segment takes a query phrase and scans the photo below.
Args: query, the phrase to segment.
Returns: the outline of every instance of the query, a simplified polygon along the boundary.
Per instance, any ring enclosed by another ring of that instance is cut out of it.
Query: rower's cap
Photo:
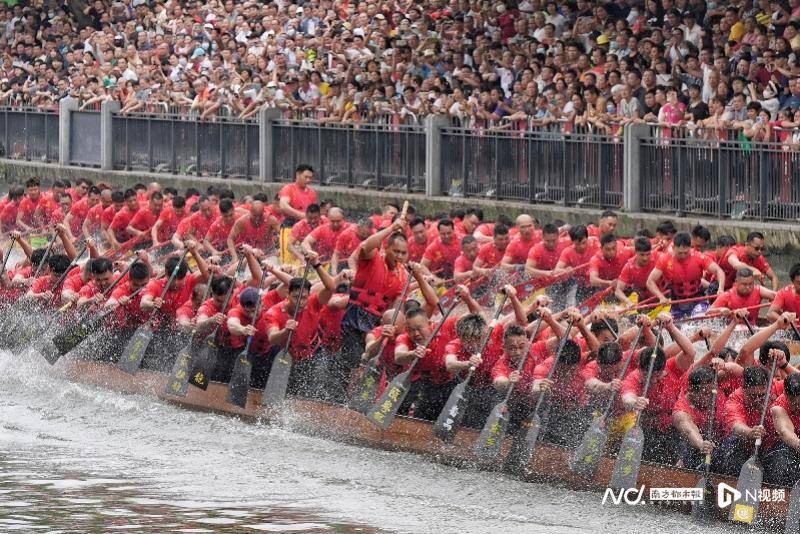
[[[249,287],[244,289],[240,295],[239,298],[240,303],[244,306],[253,306],[258,302],[259,294],[259,290],[253,287]]]

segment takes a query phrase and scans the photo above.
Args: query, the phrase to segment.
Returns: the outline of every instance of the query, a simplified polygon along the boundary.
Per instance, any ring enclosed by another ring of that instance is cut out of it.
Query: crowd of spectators
[[[446,114],[459,124],[529,126],[551,123],[614,132],[631,121],[716,128],[737,128],[753,139],[771,138],[773,128],[800,125],[800,0],[736,0],[729,2],[698,0],[349,0],[208,1],[144,0],[94,1],[77,10],[71,2],[37,1],[0,4],[2,62],[0,96],[3,104],[52,107],[67,96],[79,99],[83,108],[95,108],[104,100],[119,100],[123,113],[152,112],[191,113],[207,120],[219,115],[253,117],[263,107],[278,108],[285,116],[331,122],[416,122],[429,113]]]

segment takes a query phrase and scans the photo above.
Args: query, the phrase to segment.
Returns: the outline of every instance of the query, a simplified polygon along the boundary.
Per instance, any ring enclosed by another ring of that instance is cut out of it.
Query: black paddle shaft
[[[304,287],[308,277],[311,265],[311,261],[307,261],[304,270],[302,278],[302,283],[300,289],[300,294],[298,297],[298,302],[293,312],[292,316],[292,320],[296,321],[300,311],[299,301],[302,297]],[[295,330],[290,330],[284,345],[284,350],[288,350]],[[249,345],[249,338],[248,340],[248,347]]]
[[[715,428],[716,411],[718,398],[718,379],[716,369],[714,372],[714,377],[712,385],[712,400],[709,415],[709,421],[707,434],[707,438],[710,442],[713,440]],[[707,453],[704,467],[706,478],[709,475],[711,454]]]
[[[232,282],[226,294],[226,296],[222,306],[219,313],[225,314],[230,303],[231,302],[234,290],[236,287],[236,278],[234,274]],[[217,324],[211,333],[212,338],[216,339],[220,328],[221,328],[222,324]],[[238,272],[241,267],[246,259],[244,255],[242,255],[239,260],[236,267],[236,272]],[[210,287],[210,280],[209,285]]]
[[[651,384],[654,365],[657,358],[657,352],[660,347],[661,341],[661,335],[664,327],[663,323],[659,328],[656,338],[656,343],[653,349],[648,367],[645,383],[642,392],[641,397],[646,397],[648,393]],[[640,411],[636,411],[636,424],[638,424],[640,413]]]
[[[541,329],[543,322],[543,318],[540,314],[535,327],[534,330],[528,339],[526,345],[526,349],[515,370],[519,373],[521,373],[527,362],[532,344],[533,344]],[[507,404],[515,388],[516,383],[510,383],[503,399],[503,404]]]
[[[190,251],[187,248],[183,253],[169,277],[160,295],[160,300],[164,299],[170,287],[180,268],[181,264]],[[151,311],[146,324],[150,324],[153,320],[156,314],[160,309],[155,307]]]
[[[637,332],[637,334],[632,344],[628,355],[622,369],[617,378],[620,380],[624,379],[631,364],[634,353],[643,333],[645,326],[643,323]],[[618,395],[618,392],[611,392],[602,413],[602,418],[605,420],[611,412],[614,403]]]
[[[509,296],[504,293],[500,304],[496,310],[492,320],[489,324],[487,329],[482,338],[478,352],[479,355],[482,355],[486,348],[491,337],[495,325]],[[474,366],[470,365],[467,376],[464,381],[468,383],[470,380],[475,370]]]
[[[43,256],[36,270],[33,275],[32,279],[36,279],[40,274],[46,262],[49,257],[57,237],[57,233],[53,233]]]
[[[751,336],[755,334],[755,330],[751,322],[747,316],[745,316],[744,318],[743,316],[743,321]]]
[[[8,251],[5,256],[3,261],[2,268],[0,268],[0,277],[2,277],[5,273],[8,261],[13,250],[14,245],[16,241],[16,237],[12,237],[10,242]]]
[[[773,357],[772,360],[772,364],[764,400],[762,406],[759,425],[763,427],[765,420],[767,411],[770,403],[772,387],[777,364],[777,358]],[[755,458],[761,445],[761,438],[757,438],[753,455]]]
[[[394,326],[399,316],[399,313],[402,307],[408,292],[412,278],[411,274],[407,274],[407,278],[397,304],[394,309],[391,320],[390,325]],[[373,359],[382,353],[387,341],[386,337],[383,337],[377,349],[374,351],[374,355],[369,359]]]

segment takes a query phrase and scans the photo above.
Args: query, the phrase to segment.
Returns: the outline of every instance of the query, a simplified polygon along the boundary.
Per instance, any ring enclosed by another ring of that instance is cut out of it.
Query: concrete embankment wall
[[[316,186],[320,198],[329,198],[345,209],[364,213],[379,207],[386,202],[408,200],[422,213],[428,215],[448,211],[455,207],[481,206],[487,219],[492,220],[501,212],[512,218],[521,213],[528,213],[542,221],[560,219],[573,224],[595,222],[601,210],[544,204],[533,205],[528,203],[501,201],[477,197],[469,198],[433,197],[423,195],[353,188]],[[284,184],[184,175],[172,175],[134,171],[103,171],[98,169],[46,164],[14,160],[0,159],[0,181],[6,184],[18,184],[33,176],[39,176],[46,185],[59,178],[74,180],[83,177],[115,185],[124,186],[155,181],[183,190],[189,186],[203,191],[210,185],[223,184],[236,192],[237,196],[262,191],[272,195]],[[671,218],[679,229],[688,231],[699,222],[706,225],[714,236],[730,234],[741,242],[750,231],[758,230],[766,235],[770,259],[773,255],[792,262],[787,256],[800,255],[800,224],[691,218],[678,218],[671,214],[620,213],[619,235],[632,236],[637,229],[646,227],[653,230],[660,220]]]

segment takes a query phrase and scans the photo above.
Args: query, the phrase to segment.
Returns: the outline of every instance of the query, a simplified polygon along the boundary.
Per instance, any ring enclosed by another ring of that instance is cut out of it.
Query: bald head
[[[534,222],[533,218],[529,215],[525,214],[520,214],[516,219],[516,226],[519,232],[519,234],[523,240],[529,240],[532,238],[534,230]]]

